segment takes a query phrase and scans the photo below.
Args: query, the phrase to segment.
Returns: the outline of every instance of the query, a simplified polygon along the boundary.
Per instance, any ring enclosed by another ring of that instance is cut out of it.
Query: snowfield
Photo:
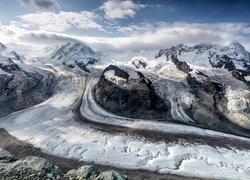
[[[131,169],[142,169],[164,173],[169,173],[189,176],[213,178],[224,179],[249,179],[250,173],[250,152],[247,150],[240,150],[235,148],[229,149],[196,144],[183,143],[168,143],[163,140],[155,142],[149,140],[145,137],[120,133],[110,133],[94,127],[92,124],[75,121],[73,110],[76,105],[83,96],[82,105],[80,108],[82,115],[89,120],[99,122],[110,124],[117,124],[128,127],[146,129],[166,132],[187,134],[194,133],[209,137],[224,137],[242,140],[250,142],[248,139],[235,136],[188,126],[130,119],[116,116],[106,112],[95,103],[91,92],[93,87],[97,80],[95,77],[91,78],[79,73],[75,73],[59,67],[54,67],[54,71],[50,66],[42,68],[55,72],[60,79],[59,83],[53,96],[46,101],[38,105],[12,114],[1,119],[0,127],[5,129],[12,135],[19,139],[30,143],[47,153],[59,156],[108,165]],[[180,113],[180,109],[177,114]]]

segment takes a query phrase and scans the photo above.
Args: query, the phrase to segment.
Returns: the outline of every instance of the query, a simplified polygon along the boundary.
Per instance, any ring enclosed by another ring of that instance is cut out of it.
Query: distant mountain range
[[[230,71],[237,69],[238,70],[250,70],[250,53],[239,43],[234,42],[226,46],[204,44],[200,44],[190,47],[186,46],[182,44],[165,49],[162,49],[153,53],[144,51],[136,52],[131,51],[120,53],[103,52],[103,51],[94,52],[90,47],[85,44],[81,43],[69,43],[46,48],[42,50],[43,57],[49,58],[53,61],[61,62],[62,64],[71,68],[79,68],[87,72],[90,72],[90,69],[95,67],[95,65],[104,65],[110,63],[123,62],[129,64],[131,64],[137,68],[145,67],[150,63],[149,59],[152,61],[154,58],[157,62],[159,58],[163,58],[165,57],[167,61],[174,57],[178,58],[179,61],[185,62],[190,65],[195,66],[207,68],[224,68]]]

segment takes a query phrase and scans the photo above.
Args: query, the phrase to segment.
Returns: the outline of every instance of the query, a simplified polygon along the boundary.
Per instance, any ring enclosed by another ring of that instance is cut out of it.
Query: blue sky
[[[13,41],[20,44],[27,45],[31,43],[31,39],[38,41],[44,44],[75,39],[82,40],[98,50],[106,50],[108,49],[116,51],[145,49],[149,49],[165,47],[182,43],[186,44],[207,43],[226,43],[232,41],[238,41],[250,49],[250,1],[246,0],[139,0],[55,0],[0,0],[0,35],[4,43],[14,45]]]

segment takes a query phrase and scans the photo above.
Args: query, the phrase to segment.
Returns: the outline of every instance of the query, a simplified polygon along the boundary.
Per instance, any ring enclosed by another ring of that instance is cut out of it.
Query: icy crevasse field
[[[133,128],[137,128],[174,133],[181,133],[185,134],[194,133],[210,137],[230,137],[248,142],[248,139],[235,136],[188,126],[169,124],[139,120],[134,120],[113,115],[105,111],[96,104],[93,98],[91,91],[98,78],[85,77],[82,73],[73,73],[63,68],[57,67],[51,70],[51,66],[44,66],[43,69],[47,69],[56,73],[60,80],[55,93],[50,99],[38,105],[12,114],[1,119],[0,127],[5,129],[12,135],[21,140],[28,142],[50,154],[86,161],[132,169],[142,169],[156,171],[163,173],[170,173],[188,176],[202,177],[224,179],[249,179],[250,173],[250,152],[245,150],[229,149],[197,144],[193,145],[189,143],[167,143],[162,140],[156,142],[147,140],[146,138],[118,133],[110,133],[93,128],[93,126],[75,121],[73,112],[72,110],[83,96],[82,105],[80,109],[83,116],[91,121],[104,122],[108,124],[116,124]],[[172,113],[178,118],[182,118],[187,115],[180,109],[175,108]],[[171,94],[171,90],[164,90],[164,87],[159,86],[160,92]],[[192,101],[192,96],[188,101]],[[170,69],[175,70],[172,66]]]

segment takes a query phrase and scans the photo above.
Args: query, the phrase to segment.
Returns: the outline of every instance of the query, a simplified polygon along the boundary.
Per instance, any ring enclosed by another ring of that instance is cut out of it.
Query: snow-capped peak
[[[69,43],[52,47],[46,47],[43,51],[52,61],[55,60],[60,63],[71,68],[73,68],[78,67],[87,72],[89,72],[89,67],[99,61],[99,57],[90,47],[83,43],[77,42],[73,43],[69,42]]]
[[[3,44],[0,42],[0,51],[1,61],[5,60],[3,59],[8,59],[15,60],[19,61],[23,59],[23,57],[22,57],[14,51],[8,48]]]
[[[189,47],[182,44],[175,46],[172,47],[168,49],[161,49],[157,55],[156,56],[156,57],[160,57],[164,55],[166,56],[167,60],[171,60],[171,56],[173,55],[179,59],[181,61],[186,62],[191,65],[208,68],[224,68],[229,69],[228,66],[230,63],[230,70],[237,69],[248,69],[250,66],[249,67],[250,59],[250,53],[247,51],[245,49],[240,43],[236,42],[231,42],[228,46],[224,46],[209,44],[199,44],[192,47]]]
[[[70,43],[64,44],[60,46],[57,46],[44,49],[46,50],[46,51],[51,53],[52,58],[61,58],[61,56],[66,55],[66,56],[71,58],[73,56],[79,56],[77,57],[86,56],[84,57],[88,56],[91,57],[95,55],[95,53],[91,48],[86,45],[82,43],[78,43],[79,42],[75,43]]]
[[[0,50],[5,50],[6,48],[7,47],[0,42]]]
[[[245,49],[240,43],[236,42],[231,42],[230,44],[229,42],[229,46],[223,47],[221,50],[227,51],[229,56],[232,58],[234,58],[238,60],[242,60],[242,59],[250,61],[248,60],[250,60],[250,56],[249,52],[245,50]]]

